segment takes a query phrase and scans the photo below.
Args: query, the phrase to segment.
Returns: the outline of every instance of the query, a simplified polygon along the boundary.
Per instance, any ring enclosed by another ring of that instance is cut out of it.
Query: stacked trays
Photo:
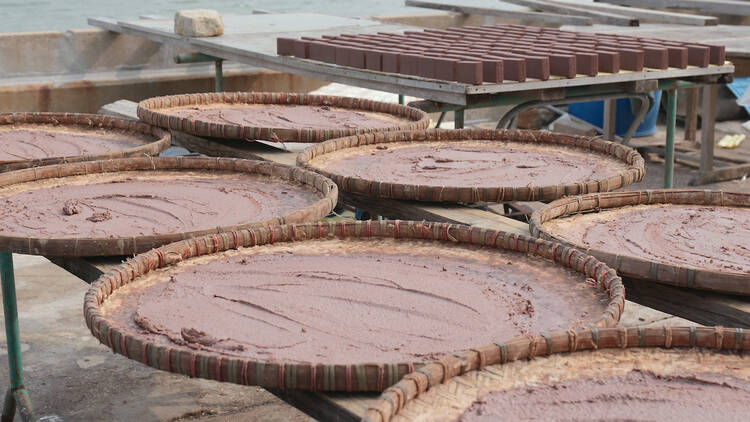
[[[210,93],[178,95],[152,98],[139,103],[137,112],[140,119],[154,125],[200,136],[231,139],[294,142],[320,142],[328,139],[368,132],[423,129],[429,125],[429,119],[425,112],[401,105],[356,98],[286,93],[236,92],[232,93]]]
[[[487,25],[476,27],[450,28],[443,30],[406,31],[402,34],[392,33],[324,35],[320,38],[304,37],[300,39],[277,38],[277,51],[279,55],[315,60],[344,66],[469,84],[500,83],[504,81],[547,80],[551,76],[561,78],[573,78],[579,75],[592,76],[617,73],[622,70],[639,72],[648,69],[685,68],[689,66],[704,67],[725,64],[725,47],[721,46],[610,34],[584,33],[520,25]]]
[[[738,294],[750,294],[750,252],[747,247],[750,236],[750,195],[717,191],[695,190],[649,190],[645,191],[615,192],[560,199],[532,214],[531,231],[535,235],[576,247],[593,255],[617,270],[619,274],[678,286]]]
[[[502,130],[431,130],[366,134],[332,140],[308,147],[297,157],[297,164],[333,179],[342,191],[380,198],[443,202],[549,201],[569,195],[613,190],[642,180],[644,173],[644,161],[636,151],[623,145],[582,136],[536,131]]]
[[[63,164],[0,173],[0,199],[4,204],[0,216],[0,251],[51,256],[109,256],[133,254],[190,237],[259,226],[314,221],[329,214],[337,202],[337,188],[329,179],[303,169],[266,162],[208,157],[177,157],[163,158],[144,157]]]
[[[384,220],[378,221],[277,226],[228,232],[178,242],[138,255],[99,278],[91,287],[84,302],[84,317],[93,335],[116,352],[156,368],[190,376],[263,387],[339,391],[382,391],[408,372],[447,352],[468,360],[477,353],[476,345],[527,337],[531,333],[586,327],[606,328],[617,324],[624,304],[624,289],[615,272],[586,254],[554,243],[490,230],[457,225]]]
[[[750,350],[750,338],[742,330],[717,327],[628,327],[552,333],[479,348],[465,357],[446,356],[406,376],[399,383],[385,391],[367,411],[363,420],[369,422],[433,422],[510,420],[514,421],[547,420],[634,420],[690,422],[711,420],[745,421],[750,410],[750,365],[740,351]]]
[[[169,147],[171,138],[169,133],[138,121],[98,115],[67,113],[9,113],[0,115],[0,172],[67,162],[76,162],[149,155],[154,156]]]

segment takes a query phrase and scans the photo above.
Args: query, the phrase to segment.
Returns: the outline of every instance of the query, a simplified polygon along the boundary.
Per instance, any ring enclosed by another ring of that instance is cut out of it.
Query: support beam
[[[714,136],[716,113],[718,90],[718,86],[714,84],[703,86],[702,90],[701,119],[702,123],[701,130],[701,152],[700,173],[701,179],[713,171],[714,145]]]
[[[675,137],[676,113],[677,89],[670,89],[665,91],[667,99],[667,110],[666,133],[665,163],[664,184],[664,188],[673,188],[674,162],[674,155],[675,147],[674,145]]]
[[[685,129],[684,139],[697,144],[697,135],[698,109],[699,89],[694,87],[682,89],[686,96],[686,106]]]
[[[591,25],[593,21],[589,18],[584,16],[568,15],[550,13],[519,11],[505,10],[501,7],[493,8],[489,8],[450,4],[439,2],[412,0],[405,0],[405,6],[447,11],[466,14],[471,14],[483,16],[491,16],[509,19],[516,19],[532,23],[546,23],[564,25]]]
[[[18,321],[17,302],[12,254],[7,252],[0,252],[0,279],[2,283],[2,294],[8,358],[10,383],[5,398],[2,413],[0,420],[4,422],[13,422],[16,410],[24,421],[36,421],[31,404],[24,383],[24,376],[20,343],[20,333]]]
[[[583,4],[578,7],[553,3],[549,1],[533,0],[501,0],[504,2],[525,6],[535,10],[546,12],[558,13],[568,15],[576,15],[585,16],[591,18],[593,22],[624,26],[639,26],[638,19],[626,15],[590,10]]]
[[[647,23],[662,23],[701,26],[713,26],[718,25],[718,18],[711,16],[706,16],[654,10],[637,7],[626,7],[615,5],[596,3],[586,3],[584,8],[596,11],[620,14],[639,19],[640,22]],[[580,7],[583,6],[581,2],[577,2],[573,0],[553,0],[554,3]],[[644,5],[643,7],[649,7]]]
[[[615,141],[616,115],[616,99],[609,99],[604,101],[603,129],[604,139],[608,141]]]
[[[750,16],[750,2],[734,0],[594,0],[598,2],[626,6],[654,8],[670,8],[696,10],[704,12],[729,15]]]

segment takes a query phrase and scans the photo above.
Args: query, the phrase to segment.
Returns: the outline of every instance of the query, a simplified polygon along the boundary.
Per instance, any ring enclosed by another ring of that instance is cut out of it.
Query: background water
[[[284,12],[312,12],[344,16],[366,16],[401,13],[407,10],[411,13],[425,13],[425,9],[405,8],[403,0],[219,0],[38,0],[0,0],[0,32],[59,30],[87,28],[86,18],[97,16],[125,19],[136,18],[141,15],[158,15],[172,17],[176,10],[205,8],[217,10],[221,13],[250,14],[253,10],[266,10]]]

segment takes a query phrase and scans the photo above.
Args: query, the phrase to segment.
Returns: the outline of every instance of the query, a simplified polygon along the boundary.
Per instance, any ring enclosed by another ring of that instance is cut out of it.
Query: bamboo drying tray
[[[115,178],[122,174],[122,179],[135,176],[140,172],[147,174],[157,174],[163,171],[166,176],[185,173],[190,178],[196,172],[219,177],[223,174],[255,174],[269,178],[269,182],[287,181],[304,187],[320,198],[299,209],[261,221],[251,221],[233,226],[208,228],[183,232],[123,237],[104,236],[91,238],[74,236],[56,238],[24,237],[7,235],[0,231],[0,250],[16,253],[56,256],[114,256],[134,254],[180,240],[213,233],[243,229],[264,225],[274,225],[315,221],[328,215],[335,207],[338,191],[336,185],[323,176],[296,167],[261,161],[224,158],[196,157],[142,157],[72,163],[32,168],[0,174],[0,198],[17,193],[65,185],[67,178],[92,177],[76,184],[93,184],[110,175]]]
[[[292,388],[308,390],[347,391],[381,391],[415,368],[421,366],[422,362],[383,363],[365,362],[354,364],[319,364],[313,355],[308,363],[290,362],[274,358],[272,353],[266,361],[258,361],[233,354],[194,349],[169,342],[148,340],[143,331],[121,328],[110,312],[103,310],[113,292],[126,286],[136,290],[140,285],[127,286],[159,268],[181,265],[182,269],[198,256],[225,251],[235,258],[243,256],[230,250],[285,242],[314,241],[318,239],[340,239],[370,241],[389,239],[423,241],[439,245],[445,241],[461,244],[471,244],[541,256],[585,274],[589,282],[597,284],[608,292],[609,301],[603,314],[592,318],[591,327],[613,327],[619,319],[624,305],[624,288],[614,271],[575,249],[542,240],[491,230],[451,224],[383,220],[276,226],[222,233],[178,242],[138,255],[102,276],[92,285],[84,299],[84,317],[93,335],[115,352],[158,369],[190,376],[271,388]],[[478,348],[457,355],[470,359]],[[125,306],[121,296],[113,306]],[[515,354],[517,349],[508,349]]]
[[[595,212],[605,212],[631,206],[655,204],[706,205],[724,207],[750,207],[750,194],[703,190],[670,189],[668,190],[657,190],[614,192],[565,198],[553,202],[533,214],[530,223],[530,230],[534,236],[570,244],[558,234],[550,232],[543,226],[549,221],[580,213]],[[569,245],[586,251],[606,263],[622,275],[683,287],[746,295],[750,294],[750,274],[705,269],[679,265],[633,256],[616,254],[579,245]]]
[[[154,125],[199,136],[231,139],[279,141],[284,142],[320,142],[325,140],[364,132],[424,129],[429,125],[429,117],[423,111],[402,105],[355,98],[291,93],[243,92],[225,92],[176,95],[159,97],[143,100],[138,104],[137,113],[140,119]],[[260,127],[227,123],[215,123],[180,117],[169,113],[166,109],[214,104],[219,105],[246,104],[328,106],[363,112],[374,112],[387,114],[402,120],[401,124],[396,124],[374,129],[333,128],[329,129],[316,129],[301,127],[293,129],[285,128]]]
[[[166,131],[135,120],[118,118],[102,115],[70,113],[28,113],[22,112],[0,114],[0,126],[11,126],[20,129],[29,129],[42,130],[46,132],[54,132],[64,130],[77,132],[91,136],[95,136],[97,131],[104,131],[113,136],[126,137],[139,140],[139,145],[113,152],[75,156],[33,158],[35,159],[0,162],[0,172],[61,163],[99,160],[141,156],[155,156],[169,147],[171,142],[171,135]]]
[[[363,134],[331,140],[307,148],[296,157],[298,165],[323,174],[335,181],[342,191],[378,198],[441,202],[549,201],[568,195],[613,190],[641,181],[645,173],[643,158],[634,150],[623,145],[582,136],[539,131],[466,129],[454,130],[428,129],[418,131]],[[600,179],[567,184],[540,186],[532,184],[520,187],[502,186],[502,179],[488,186],[446,186],[365,179],[343,171],[337,172],[312,164],[313,159],[342,150],[362,148],[373,145],[386,149],[391,144],[438,142],[448,144],[471,140],[496,141],[500,150],[504,141],[535,146],[544,145],[567,147],[588,154],[595,154],[623,162],[628,168],[618,174],[612,174]]]
[[[621,375],[636,369],[667,376],[692,371],[736,376],[742,380],[750,380],[750,369],[746,357],[733,352],[750,350],[750,336],[742,330],[719,327],[650,327],[584,329],[538,335],[474,349],[463,356],[445,356],[404,377],[400,382],[384,391],[380,397],[366,412],[363,421],[371,422],[408,421],[455,421],[476,401],[491,392],[548,385],[563,381],[590,378],[604,378]],[[678,350],[697,347],[709,350]]]

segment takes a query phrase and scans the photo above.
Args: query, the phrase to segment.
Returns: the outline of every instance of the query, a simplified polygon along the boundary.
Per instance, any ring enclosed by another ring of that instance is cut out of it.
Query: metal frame
[[[181,53],[174,56],[174,60],[176,64],[195,63],[214,62],[215,70],[215,92],[223,92],[223,59],[216,57],[200,53]]]
[[[4,422],[12,422],[17,411],[23,421],[32,421],[36,420],[31,402],[24,383],[24,376],[20,344],[20,334],[18,321],[17,304],[12,254],[7,252],[0,252],[0,274],[2,282],[2,290],[9,369],[10,385],[5,395],[2,413],[0,420]]]

